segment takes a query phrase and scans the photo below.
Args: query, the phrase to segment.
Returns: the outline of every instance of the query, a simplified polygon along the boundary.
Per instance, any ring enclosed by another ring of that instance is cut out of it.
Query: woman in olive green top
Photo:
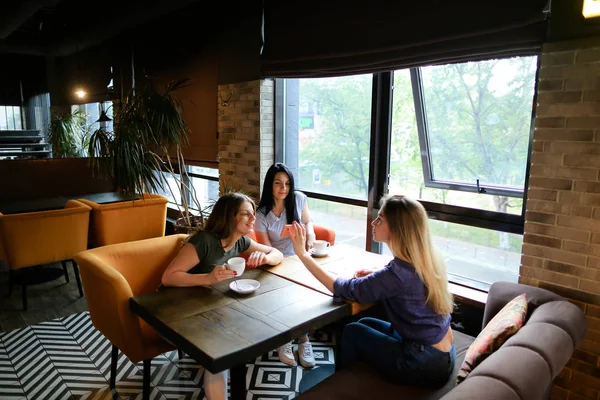
[[[221,196],[216,203],[207,221],[204,230],[190,237],[188,241],[172,261],[162,276],[162,285],[167,286],[187,286],[212,285],[224,280],[233,278],[236,273],[225,268],[226,261],[243,253],[249,256],[245,266],[251,269],[263,264],[278,265],[283,259],[282,253],[277,249],[257,243],[246,236],[254,228],[255,216],[255,203],[248,197],[239,193],[232,193]],[[212,375],[207,369],[204,375],[204,390],[208,400],[227,399],[227,371]]]

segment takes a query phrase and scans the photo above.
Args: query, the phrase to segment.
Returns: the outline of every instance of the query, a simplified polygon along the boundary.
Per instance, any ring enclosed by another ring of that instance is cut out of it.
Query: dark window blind
[[[482,60],[492,58],[535,54],[540,52],[547,30],[547,0],[454,0],[387,1],[381,0],[358,1],[308,0],[264,0],[263,43],[261,58],[261,70],[263,77],[283,78],[322,77],[381,72],[418,66]]]

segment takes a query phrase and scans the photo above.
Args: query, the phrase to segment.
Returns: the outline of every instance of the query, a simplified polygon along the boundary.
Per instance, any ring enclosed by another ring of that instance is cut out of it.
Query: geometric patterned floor
[[[109,388],[111,344],[93,326],[87,312],[76,314],[5,333],[0,333],[0,399],[46,400],[57,399],[90,400],[94,399],[129,400],[142,398],[142,373],[143,363],[134,364],[119,352],[116,392]],[[152,362],[151,399],[203,399],[202,380],[204,369],[188,356],[180,360],[176,350],[154,358]],[[248,390],[246,399],[294,399],[298,394],[300,381],[305,370],[301,367],[288,367],[278,360],[277,353],[273,351],[258,358],[251,364],[247,364],[246,385]],[[324,332],[319,332],[311,339],[318,367],[331,368],[334,363],[334,345]]]

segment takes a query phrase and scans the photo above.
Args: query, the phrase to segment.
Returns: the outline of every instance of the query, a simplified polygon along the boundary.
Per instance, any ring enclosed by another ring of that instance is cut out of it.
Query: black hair
[[[294,176],[289,168],[282,163],[274,163],[268,170],[264,179],[262,195],[258,207],[258,211],[266,215],[271,211],[274,205],[273,186],[275,175],[280,172],[283,172],[287,174],[289,178],[289,192],[285,199],[285,207],[287,219],[287,224],[290,224],[294,221],[300,222],[299,214],[296,208]]]

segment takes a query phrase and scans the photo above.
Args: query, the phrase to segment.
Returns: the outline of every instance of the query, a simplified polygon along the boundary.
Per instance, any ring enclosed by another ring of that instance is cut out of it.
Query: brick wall
[[[544,46],[539,74],[537,105],[529,184],[520,282],[548,289],[571,300],[585,311],[589,324],[589,330],[586,338],[555,382],[551,398],[572,400],[587,399],[600,400],[600,163],[600,38],[548,44]]]
[[[270,80],[257,80],[255,81],[219,85],[217,99],[218,103],[219,161],[220,182],[221,188],[227,187],[243,191],[252,197],[258,202],[260,196],[261,184],[267,169],[274,161],[274,82]]]

